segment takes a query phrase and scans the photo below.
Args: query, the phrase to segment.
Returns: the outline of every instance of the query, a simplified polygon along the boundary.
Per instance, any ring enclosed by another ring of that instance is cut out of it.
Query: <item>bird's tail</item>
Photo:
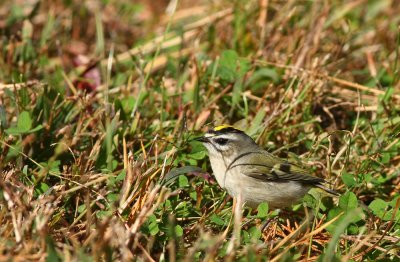
[[[323,190],[332,195],[336,196],[340,196],[340,194],[334,190],[329,188],[328,188],[322,184],[315,184],[315,186]]]

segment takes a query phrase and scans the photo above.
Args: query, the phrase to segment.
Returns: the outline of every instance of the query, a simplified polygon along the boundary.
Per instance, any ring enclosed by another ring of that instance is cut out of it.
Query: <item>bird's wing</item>
[[[307,171],[291,163],[285,161],[270,154],[266,152],[258,152],[250,152],[244,153],[240,155],[233,160],[228,167],[228,170],[237,167],[242,166],[241,170],[243,174],[265,181],[297,181],[306,184],[317,185],[326,181],[321,178],[316,177],[309,175]]]

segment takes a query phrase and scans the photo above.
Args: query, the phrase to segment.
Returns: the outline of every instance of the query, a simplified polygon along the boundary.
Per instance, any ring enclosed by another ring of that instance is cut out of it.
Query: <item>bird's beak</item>
[[[208,143],[209,141],[209,139],[208,138],[203,136],[204,137],[195,138],[194,140],[204,143]]]

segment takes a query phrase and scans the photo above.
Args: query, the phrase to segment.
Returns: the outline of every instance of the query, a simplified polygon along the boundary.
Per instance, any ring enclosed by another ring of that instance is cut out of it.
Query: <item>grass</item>
[[[400,147],[399,16],[400,9],[395,1],[221,1],[217,2],[184,0],[156,5],[144,0],[136,3],[119,0],[78,3],[73,1],[10,3],[0,6],[0,30],[1,34],[0,77],[0,260],[142,260],[157,261],[228,260],[281,261],[308,260],[331,261],[387,261],[399,259],[400,240]],[[335,200],[312,189],[302,202],[285,211],[261,233],[260,228],[265,220],[277,215],[262,203],[257,210],[241,210],[216,182],[212,175],[205,149],[192,139],[219,123],[229,123],[241,128],[268,150],[282,157],[302,162],[313,170],[314,175],[327,179],[342,195]]]

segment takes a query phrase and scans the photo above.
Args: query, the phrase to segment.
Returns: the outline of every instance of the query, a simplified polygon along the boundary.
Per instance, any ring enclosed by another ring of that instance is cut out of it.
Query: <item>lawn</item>
[[[317,1],[221,0],[217,1],[167,0],[11,1],[5,0],[0,8],[0,260],[31,261],[237,261],[400,261],[400,4],[394,0]],[[324,178],[341,196],[332,197],[312,188],[301,202],[279,213],[264,203],[253,210],[241,207],[215,182],[205,147],[194,139],[214,126],[225,123],[242,129],[266,150],[280,157],[306,166],[313,175]],[[270,219],[271,223],[262,231],[263,224]]]

